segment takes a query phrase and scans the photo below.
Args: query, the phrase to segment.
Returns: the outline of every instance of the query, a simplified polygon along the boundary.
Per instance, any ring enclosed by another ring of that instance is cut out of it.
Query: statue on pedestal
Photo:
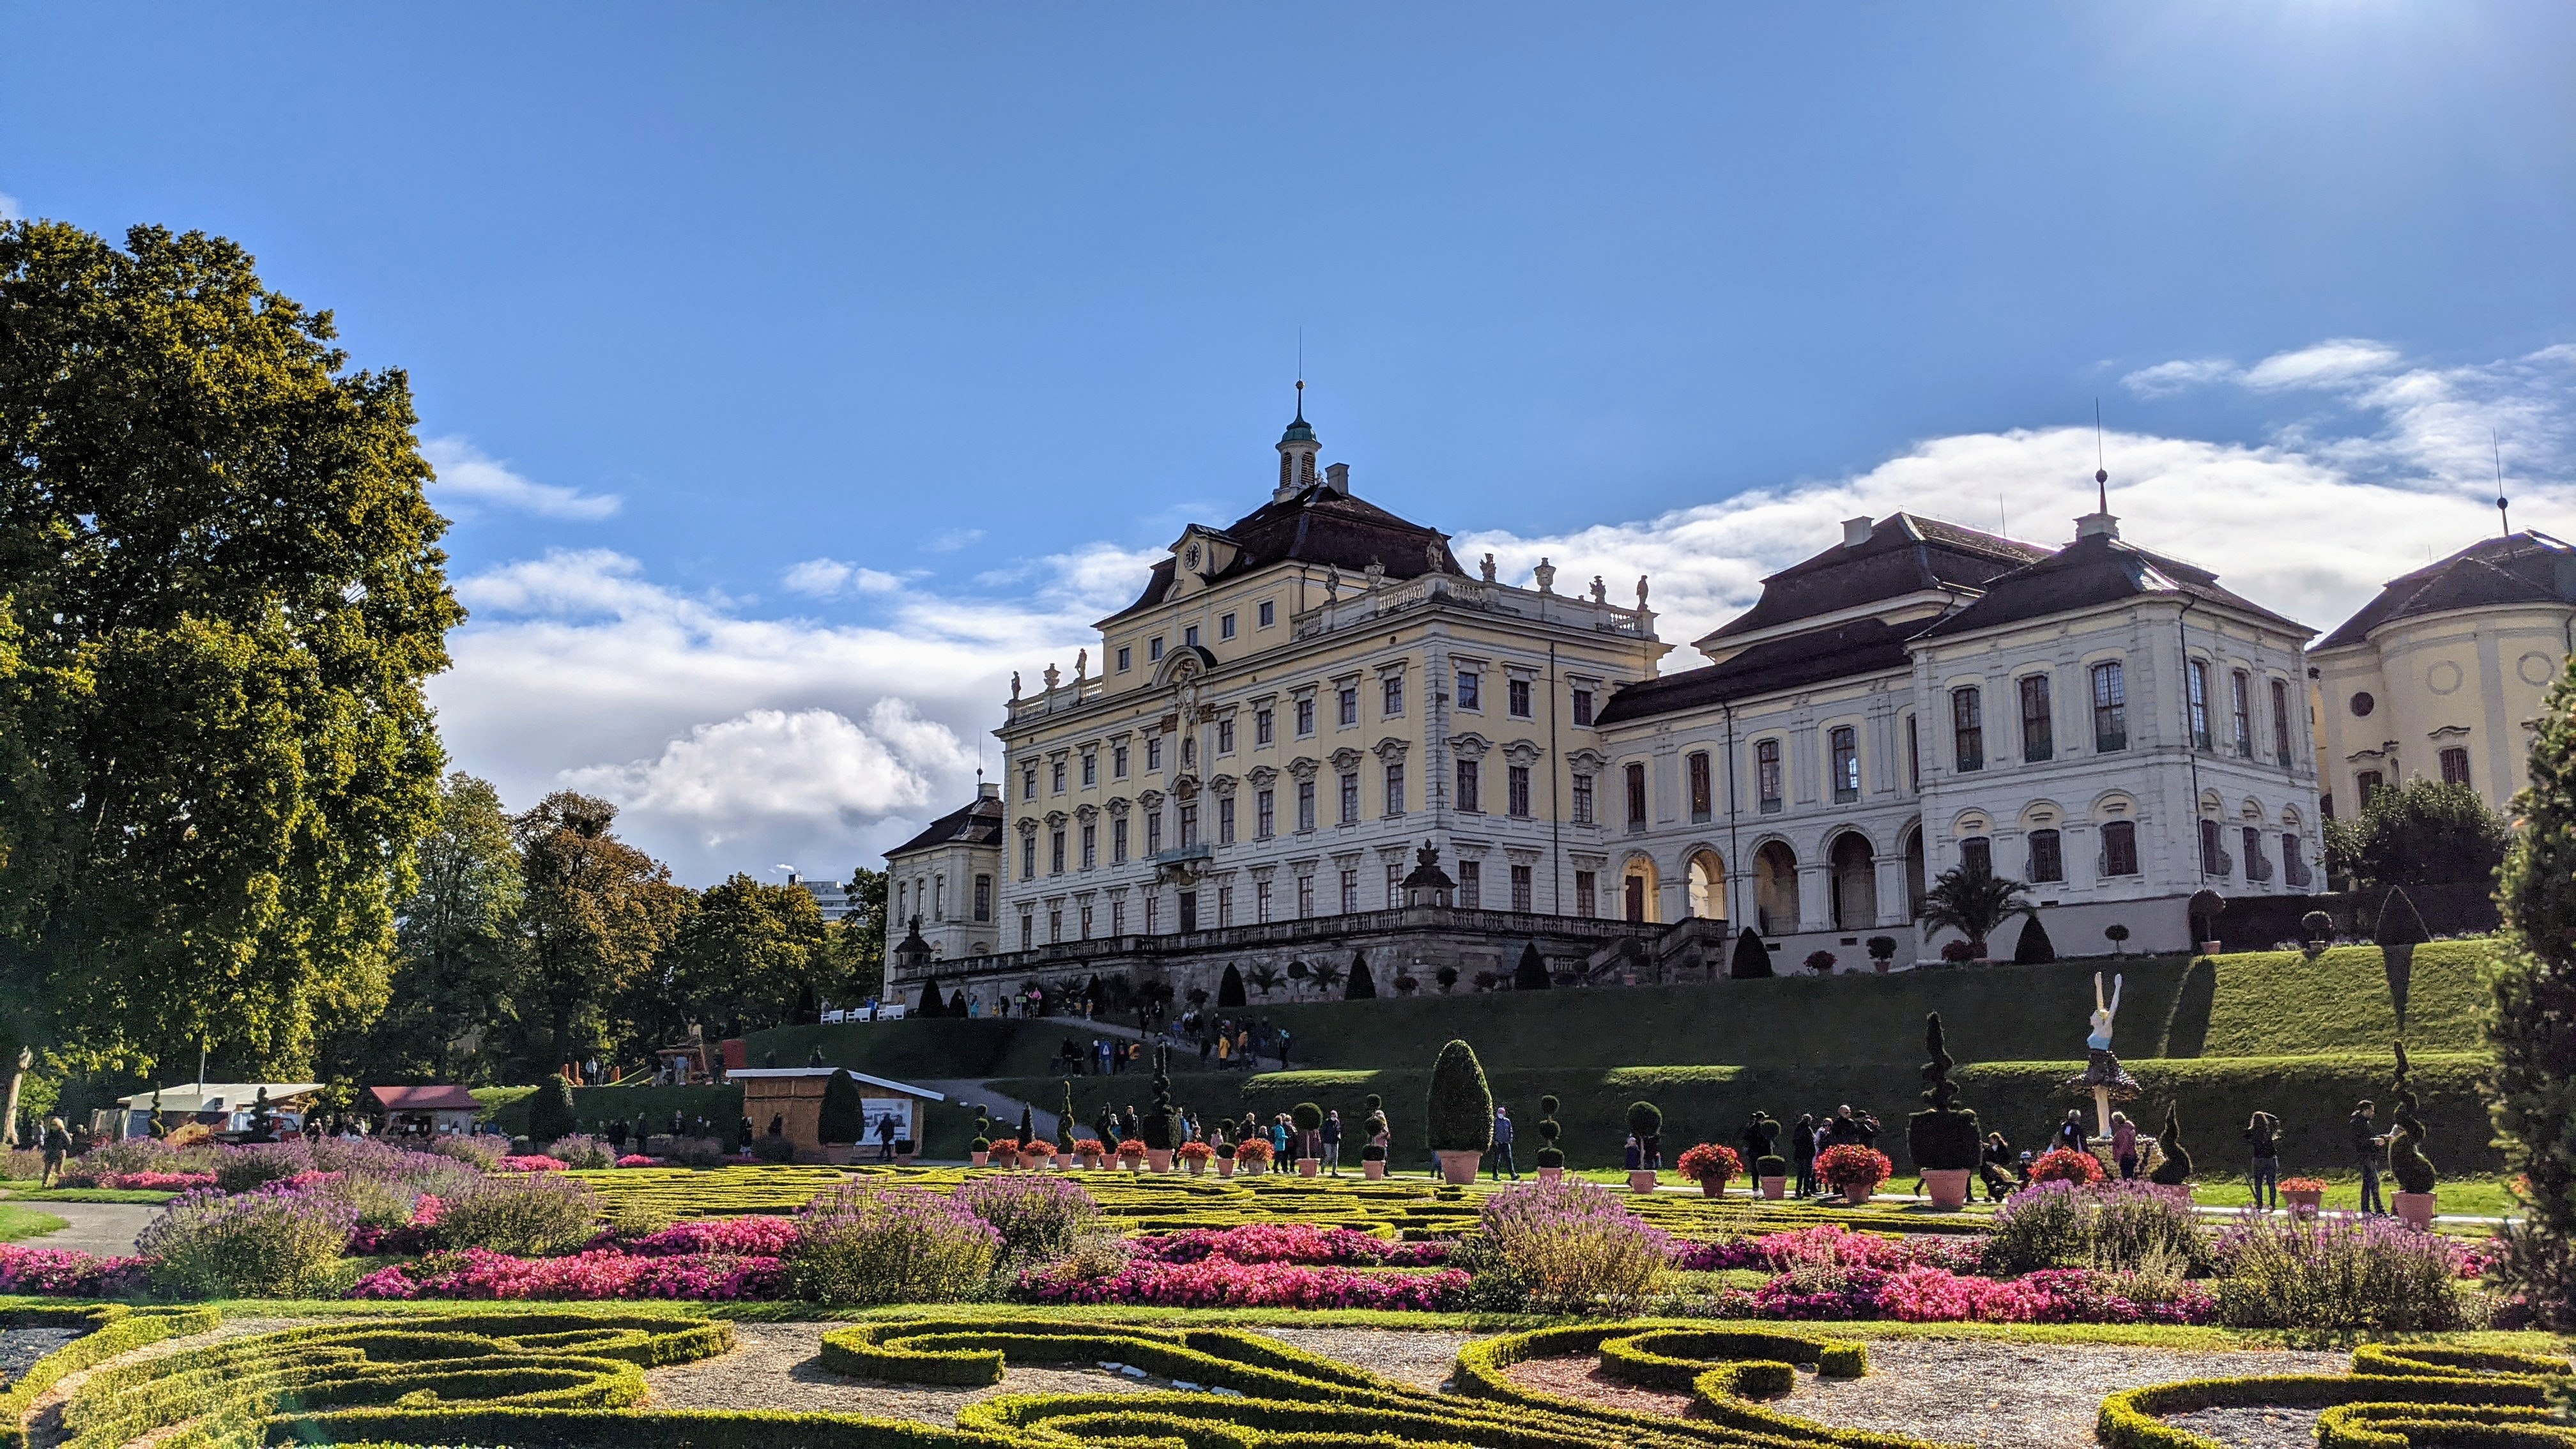
[[[2089,1018],[2090,1030],[2087,1037],[2088,1063],[2085,1071],[2066,1081],[2065,1086],[2080,1091],[2088,1089],[2095,1102],[2100,1136],[2110,1135],[2111,1103],[2133,1101],[2139,1094],[2139,1086],[2112,1051],[2113,1026],[2124,978],[2114,975],[2107,1001],[2104,994],[2102,973],[2096,971],[2094,980],[2096,1005]]]

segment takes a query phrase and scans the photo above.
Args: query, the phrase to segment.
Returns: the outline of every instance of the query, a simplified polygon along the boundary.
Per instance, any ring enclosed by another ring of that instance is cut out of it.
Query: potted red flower
[[[1034,1139],[1021,1148],[1021,1156],[1025,1164],[1034,1170],[1044,1171],[1054,1168],[1057,1149],[1053,1143],[1044,1139]]]
[[[1079,1138],[1072,1145],[1072,1151],[1085,1169],[1098,1169],[1107,1150],[1102,1142],[1094,1138]]]
[[[2310,1177],[2292,1177],[2279,1181],[2278,1194],[2288,1205],[2293,1216],[2315,1217],[2321,1210],[2322,1201],[2328,1186],[2323,1180]]]
[[[2066,1181],[2081,1186],[2092,1186],[2103,1181],[2107,1175],[2098,1158],[2091,1153],[2068,1148],[2054,1148],[2035,1159],[2027,1179],[2033,1185],[2054,1181]]]
[[[1006,1169],[1012,1169],[1018,1166],[1019,1144],[1016,1139],[1005,1138],[991,1140],[988,1150],[989,1165]]]
[[[1183,1144],[1177,1151],[1177,1156],[1192,1176],[1203,1175],[1207,1164],[1214,1156],[1214,1150],[1209,1144],[1199,1141],[1192,1141]]]
[[[1250,1137],[1238,1144],[1234,1154],[1234,1160],[1247,1175],[1258,1175],[1266,1171],[1273,1156],[1273,1150],[1268,1142],[1257,1137]]]
[[[1885,1154],[1856,1143],[1843,1143],[1828,1148],[1816,1158],[1816,1171],[1819,1178],[1842,1194],[1846,1203],[1855,1206],[1866,1202],[1893,1171],[1892,1163]]]
[[[1118,1144],[1117,1150],[1122,1167],[1131,1172],[1141,1171],[1148,1151],[1145,1144],[1141,1139],[1123,1139]]]
[[[1723,1144],[1700,1143],[1684,1151],[1678,1160],[1677,1169],[1685,1179],[1699,1182],[1706,1197],[1722,1197],[1728,1182],[1743,1174],[1743,1164],[1739,1154],[1732,1148]]]

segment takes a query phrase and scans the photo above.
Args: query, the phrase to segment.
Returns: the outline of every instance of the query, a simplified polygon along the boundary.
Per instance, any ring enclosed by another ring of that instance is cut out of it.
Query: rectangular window
[[[1389,910],[1401,907],[1404,903],[1401,883],[1403,870],[1402,865],[1390,863],[1385,867],[1386,905]]]
[[[2262,832],[2255,826],[2244,826],[2242,830],[2242,844],[2245,857],[2246,878],[2253,882],[2264,882],[2273,878],[2270,866],[2262,851]]]
[[[2201,857],[2201,870],[2204,875],[2223,877],[2230,873],[2224,851],[2223,826],[2216,820],[2201,820],[2199,824],[2199,845]]]
[[[1594,823],[1594,778],[1589,772],[1577,772],[1572,775],[1572,823],[1579,825],[1590,825]]]
[[[1951,695],[1954,726],[1954,765],[1961,772],[1981,770],[1984,761],[1981,691],[1974,686],[1954,690]]]
[[[1067,765],[1065,760],[1058,758],[1050,763],[1050,788],[1052,793],[1060,794],[1066,789]]]
[[[2356,788],[2355,797],[2360,807],[2366,810],[2373,796],[2385,786],[2382,771],[2359,771],[2356,776]]]
[[[1063,909],[1059,906],[1051,906],[1048,912],[1050,944],[1059,943],[1063,938]]]
[[[1269,788],[1262,788],[1256,792],[1256,839],[1267,840],[1273,838],[1275,831],[1275,792]]]
[[[1507,703],[1509,716],[1516,718],[1530,718],[1532,714],[1532,693],[1531,680],[1514,678],[1509,681],[1507,687]]]
[[[2276,763],[2285,767],[2292,765],[2291,726],[2288,685],[2283,680],[2270,681],[2270,692]]]
[[[1274,712],[1267,707],[1256,711],[1254,716],[1255,728],[1255,747],[1267,747],[1274,743],[1275,735]]]
[[[1907,714],[1904,719],[1908,773],[1908,789],[1919,794],[1921,787],[1921,768],[1919,742],[1918,719],[1915,714]]]
[[[2065,880],[2060,832],[2053,829],[2038,829],[2031,832],[2029,838],[2029,859],[2030,880],[2035,883],[2056,883]]]
[[[1987,836],[1971,836],[1961,840],[1961,869],[1966,875],[1991,877],[1993,873],[1991,841]]]
[[[1158,855],[1163,847],[1163,815],[1158,807],[1144,815],[1144,851],[1148,857]]]
[[[1144,933],[1150,935],[1159,933],[1159,896],[1150,893],[1143,896]]]
[[[1299,737],[1312,736],[1315,732],[1315,701],[1310,697],[1301,697],[1295,701],[1294,708],[1295,731]]]
[[[1533,867],[1526,864],[1514,864],[1509,867],[1511,898],[1511,909],[1517,912],[1528,913],[1534,911]]]
[[[1149,639],[1147,648],[1149,662],[1156,662],[1162,660],[1164,649],[1163,640],[1159,635]]]
[[[1233,924],[1232,913],[1232,900],[1233,892],[1230,886],[1220,885],[1216,891],[1217,907],[1216,925],[1220,930],[1229,927]],[[1227,616],[1229,625],[1232,617]]]
[[[1129,747],[1122,743],[1115,746],[1112,751],[1112,779],[1126,779],[1129,772]]]
[[[2026,675],[2017,681],[2024,757],[2026,762],[2044,762],[2053,757],[2053,720],[2049,676],[2042,674]]]
[[[1113,896],[1110,902],[1110,931],[1113,936],[1125,934],[1124,901],[1122,897]]]
[[[1574,914],[1584,918],[1598,915],[1597,877],[1595,872],[1588,870],[1576,870],[1574,874],[1575,906]]]
[[[1158,736],[1148,738],[1145,742],[1145,768],[1150,772],[1162,770],[1163,740]]]
[[[1626,825],[1630,830],[1642,830],[1648,824],[1646,770],[1643,763],[1630,763],[1624,766]]]
[[[1382,699],[1382,718],[1392,718],[1402,716],[1404,709],[1404,682],[1401,674],[1390,674],[1381,679]]]
[[[2241,758],[2253,758],[2254,744],[2250,681],[2247,672],[2240,670],[2230,672],[2230,703],[2234,752]]]
[[[1194,624],[1184,628],[1184,646],[1195,648],[1200,645],[1200,628]]]
[[[1235,796],[1220,796],[1217,803],[1218,827],[1218,845],[1233,845],[1237,839]]]
[[[1199,807],[1194,803],[1184,803],[1177,806],[1176,810],[1179,847],[1186,849],[1197,844],[1199,840]]]
[[[1594,691],[1588,687],[1576,687],[1572,692],[1573,723],[1578,726],[1589,727],[1594,723]]]
[[[2441,749],[2438,756],[2442,780],[2444,784],[2465,786],[2470,784],[2470,764],[2468,752],[2464,747],[2449,747]]]
[[[1507,813],[1514,818],[1529,818],[1531,814],[1531,770],[1527,766],[1507,765]]]
[[[1257,605],[1257,627],[1264,628],[1272,627],[1275,622],[1275,601],[1263,601]]]
[[[2090,671],[2096,752],[2122,751],[2127,745],[2125,714],[2125,680],[2123,663],[2112,661],[2095,664]]]
[[[1083,901],[1078,907],[1078,932],[1080,939],[1087,940],[1091,937],[1094,918],[1094,909],[1090,901]]]
[[[1356,913],[1359,909],[1358,888],[1359,872],[1357,868],[1344,868],[1339,873],[1339,911],[1344,914]]]
[[[1127,672],[1131,669],[1132,661],[1132,648],[1128,646],[1121,646],[1116,652],[1116,669],[1120,672]]]
[[[1023,766],[1023,799],[1035,799],[1038,794],[1038,774],[1037,767],[1033,762]]]
[[[1193,769],[1197,764],[1195,747],[1197,735],[1194,729],[1183,734],[1180,739],[1180,764],[1184,770]]]
[[[2294,832],[2286,832],[2280,837],[2285,883],[2294,888],[2304,889],[2312,883],[2312,877],[2302,855],[2301,837]]]
[[[1049,874],[1059,874],[1064,871],[1066,863],[1066,832],[1059,827],[1050,832],[1049,841]]]
[[[1759,808],[1762,813],[1777,813],[1784,809],[1781,741],[1774,739],[1766,739],[1756,743],[1756,768]]]
[[[1462,668],[1457,674],[1456,703],[1460,710],[1480,711],[1480,675],[1478,671]]]
[[[1217,722],[1217,749],[1220,754],[1232,754],[1236,747],[1236,737],[1235,720],[1230,716],[1223,716]]]
[[[1081,865],[1083,869],[1088,870],[1096,867],[1097,825],[1086,822],[1080,828]]]
[[[1300,780],[1296,787],[1297,811],[1297,829],[1302,832],[1310,832],[1316,829],[1316,786],[1313,780]]]
[[[1297,878],[1297,902],[1298,918],[1305,919],[1313,917],[1315,913],[1315,883],[1313,875],[1302,875]]]
[[[979,873],[974,877],[973,920],[977,922],[989,922],[992,918],[993,876],[987,873]]]
[[[2125,820],[2107,822],[2102,829],[2102,871],[2105,876],[2132,876],[2140,873],[2134,822]]]
[[[1128,821],[1123,815],[1113,819],[1111,827],[1112,864],[1123,864],[1129,859],[1129,840]]]
[[[1265,923],[1271,920],[1273,887],[1271,881],[1264,879],[1255,882],[1255,899],[1256,923]]]
[[[1034,931],[1033,908],[1023,907],[1019,914],[1019,933],[1022,950],[1032,949],[1034,944]]]
[[[1706,823],[1711,819],[1713,811],[1713,786],[1711,758],[1707,752],[1694,752],[1687,757],[1687,770],[1691,817],[1693,823]]]
[[[2188,729],[2193,747],[2205,751],[2212,748],[2209,713],[2207,664],[2203,661],[2191,660],[2186,670]]]
[[[1406,783],[1404,766],[1400,763],[1389,763],[1384,768],[1384,792],[1385,814],[1389,817],[1404,814],[1406,810],[1405,795]]]
[[[1095,751],[1086,751],[1081,758],[1081,775],[1082,785],[1086,788],[1096,787],[1098,780],[1098,757]]]
[[[1461,908],[1476,909],[1481,908],[1481,862],[1474,860],[1461,860],[1458,864],[1458,876],[1457,903]]]
[[[1339,823],[1346,826],[1359,824],[1360,815],[1360,796],[1359,777],[1355,771],[1339,775]]]
[[[1343,728],[1355,727],[1359,723],[1358,690],[1356,684],[1340,687],[1337,694],[1337,726]]]
[[[1219,634],[1221,639],[1233,639],[1237,634],[1236,615],[1232,613],[1228,613],[1221,616],[1219,622]]]
[[[1481,809],[1479,793],[1479,781],[1480,761],[1462,758],[1456,764],[1456,808],[1465,813],[1479,813]]]
[[[1839,726],[1829,731],[1829,752],[1836,803],[1849,803],[1859,800],[1861,791],[1860,767],[1857,754],[1856,729],[1850,726]]]
[[[1034,832],[1023,836],[1022,864],[1024,880],[1034,879],[1036,872],[1036,860],[1037,844]]]

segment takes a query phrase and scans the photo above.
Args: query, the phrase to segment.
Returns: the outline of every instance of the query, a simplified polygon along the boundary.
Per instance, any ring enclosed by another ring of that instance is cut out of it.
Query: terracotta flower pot
[[[1628,1183],[1630,1191],[1634,1193],[1651,1193],[1657,1189],[1659,1174],[1652,1170],[1639,1169],[1628,1172]]]
[[[1119,1160],[1121,1168],[1129,1172],[1136,1172],[1142,1169],[1144,1158],[1139,1155],[1128,1155],[1122,1154]]]
[[[1463,1151],[1448,1150],[1435,1152],[1446,1184],[1459,1186],[1470,1185],[1475,1182],[1482,1155],[1481,1151]]]
[[[988,1153],[989,1164],[992,1166],[1006,1170],[1016,1169],[1019,1164],[1019,1156],[1015,1153],[997,1152]]]
[[[1321,1158],[1302,1157],[1296,1159],[1298,1176],[1302,1178],[1315,1178],[1321,1174]]]
[[[1566,1170],[1561,1166],[1543,1166],[1536,1169],[1536,1173],[1539,1180],[1544,1183],[1552,1183],[1561,1180]]]
[[[1761,1197],[1771,1200],[1780,1200],[1784,1198],[1787,1179],[1782,1176],[1766,1176],[1758,1179]]]
[[[978,1151],[969,1153],[972,1165],[980,1167],[988,1165],[991,1155],[988,1151]]]
[[[1386,1163],[1381,1159],[1362,1162],[1364,1180],[1382,1180],[1385,1175]]]
[[[1196,1176],[1203,1175],[1206,1159],[1193,1157],[1184,1159],[1189,1175]]]
[[[1718,1178],[1704,1178],[1699,1181],[1705,1197],[1721,1198],[1725,1195],[1726,1179]]]
[[[2426,1231],[2430,1231],[2436,1209],[2437,1193],[2414,1193],[2401,1191],[2392,1194],[2392,1205],[2396,1216],[2410,1228]]]
[[[2293,1216],[2315,1217],[2320,1211],[2324,1194],[2323,1189],[2309,1190],[2281,1190],[2280,1196]]]
[[[1219,1178],[1224,1179],[1230,1179],[1234,1174],[1236,1163],[1231,1157],[1220,1157],[1215,1159]]]
[[[1847,1205],[1854,1206],[1864,1205],[1873,1197],[1877,1185],[1873,1183],[1856,1185],[1842,1189],[1842,1195]]]
[[[1173,1169],[1173,1151],[1169,1149],[1149,1149],[1145,1156],[1151,1171],[1158,1173],[1168,1173]]]
[[[1932,1207],[1942,1211],[1954,1211],[1964,1206],[1967,1198],[1971,1173],[1970,1169],[1926,1169],[1923,1173],[1925,1191]]]

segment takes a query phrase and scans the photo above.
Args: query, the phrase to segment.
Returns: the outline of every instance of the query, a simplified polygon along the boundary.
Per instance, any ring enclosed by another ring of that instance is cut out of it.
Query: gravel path
[[[1455,1357],[1460,1347],[1483,1336],[1452,1332],[1274,1327],[1256,1330],[1296,1347],[1356,1366],[1393,1380],[1426,1390],[1442,1390],[1453,1374]]]
[[[71,1342],[81,1335],[74,1328],[29,1328],[0,1329],[0,1389],[12,1382],[37,1360]]]
[[[2215,1439],[2238,1449],[2314,1449],[2316,1429],[2323,1411],[2312,1409],[2272,1408],[2208,1409],[2165,1419],[2167,1425]]]
[[[159,1341],[84,1371],[68,1375],[39,1395],[29,1410],[27,1443],[30,1449],[56,1449],[66,1440],[60,1407],[97,1369],[189,1352],[220,1341],[330,1320],[233,1317],[207,1333]]]
[[[1769,1406],[1832,1426],[1893,1432],[1992,1449],[2080,1449],[2091,1444],[2101,1398],[2120,1389],[2189,1378],[2347,1371],[2350,1356],[2337,1352],[2183,1351],[2100,1345],[2040,1345],[1964,1339],[1871,1340],[1871,1373],[1857,1380],[1824,1380],[1802,1371],[1793,1393]],[[1689,1396],[1644,1390],[1604,1379],[1588,1356],[1527,1361],[1510,1369],[1511,1378],[1530,1387],[1637,1411],[1679,1415]],[[2242,1449],[2305,1449],[2316,1416],[2254,1409],[2218,1415],[2198,1430]]]
[[[53,1232],[21,1240],[18,1247],[79,1250],[102,1256],[119,1256],[133,1254],[136,1235],[163,1210],[157,1205],[121,1203],[46,1202],[27,1205],[65,1220],[67,1226]]]
[[[1135,1391],[1159,1385],[1092,1368],[1008,1366],[1002,1384],[970,1388],[951,1388],[845,1377],[823,1369],[817,1360],[821,1334],[836,1325],[828,1323],[736,1324],[735,1351],[699,1362],[647,1370],[655,1404],[678,1408],[740,1408],[864,1414],[953,1425],[959,1409],[968,1403],[1006,1393],[1097,1393]]]

